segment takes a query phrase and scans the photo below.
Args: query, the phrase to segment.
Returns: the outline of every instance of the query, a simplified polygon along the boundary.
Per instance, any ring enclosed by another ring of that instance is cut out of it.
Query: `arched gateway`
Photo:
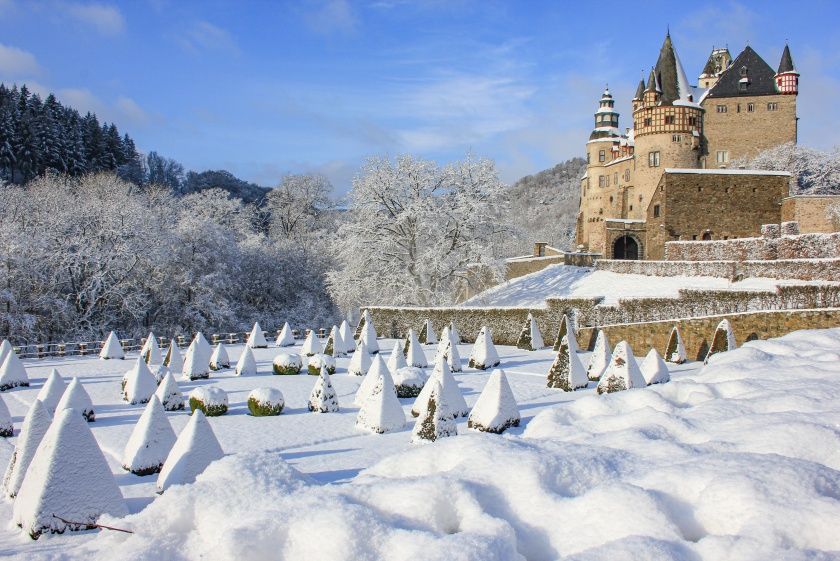
[[[613,244],[613,259],[628,260],[638,260],[640,257],[639,244],[631,235],[625,235],[616,239]]]

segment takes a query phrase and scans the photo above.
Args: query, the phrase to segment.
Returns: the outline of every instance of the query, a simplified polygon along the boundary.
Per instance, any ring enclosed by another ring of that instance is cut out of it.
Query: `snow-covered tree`
[[[437,337],[432,323],[430,319],[426,319],[423,323],[420,333],[419,337],[419,341],[424,344],[437,344]]]
[[[337,253],[339,268],[328,275],[329,289],[342,308],[350,309],[362,303],[375,301],[383,305],[443,305],[455,303],[460,284],[475,282],[470,270],[474,266],[483,266],[501,275],[503,266],[494,250],[494,242],[509,230],[506,219],[494,211],[505,190],[492,161],[470,157],[441,168],[433,162],[403,155],[394,161],[384,158],[373,158],[367,161],[353,183],[348,219],[339,229],[339,236],[343,241]]]
[[[424,368],[428,366],[425,354],[414,330],[413,329],[409,329],[404,348],[406,361],[410,367]]]
[[[670,376],[668,368],[665,362],[656,350],[652,348],[639,366],[642,374],[648,386],[649,385],[663,383],[670,381]]]
[[[356,427],[375,433],[393,432],[403,428],[406,420],[405,415],[396,394],[392,378],[380,356],[376,355],[374,364],[383,364],[382,368],[378,370],[379,374],[374,381],[369,391],[367,392],[356,419]]]
[[[113,359],[124,359],[125,357],[123,349],[119,340],[115,332],[111,331],[103,344],[99,357],[104,360]]]
[[[393,347],[386,364],[391,372],[395,372],[399,369],[408,366],[405,356],[404,342],[400,340],[396,340]]]
[[[247,399],[247,406],[252,416],[275,416],[281,414],[285,406],[285,399],[280,389],[263,387],[254,389],[250,392]]]
[[[12,350],[6,354],[6,358],[0,366],[0,392],[17,387],[27,387],[30,385],[28,376],[25,368],[22,362],[16,353]]]
[[[253,376],[257,374],[257,364],[251,347],[246,345],[243,350],[237,362],[235,369],[235,374],[238,376]]]
[[[329,378],[326,368],[322,367],[313,389],[310,394],[308,405],[309,410],[316,413],[339,412],[339,407],[338,398]]]
[[[268,346],[264,333],[258,321],[255,323],[248,337],[247,346],[253,349],[256,348],[267,348]]]
[[[599,380],[608,367],[612,351],[606,333],[602,330],[598,330],[595,345],[587,367],[587,375],[589,380],[595,381]]]
[[[212,462],[222,458],[224,453],[208,421],[201,410],[195,410],[183,431],[178,436],[176,442],[165,461],[157,481],[157,492],[162,493],[172,485],[192,483]]]
[[[500,362],[498,354],[492,340],[492,333],[489,327],[483,326],[477,336],[470,355],[468,365],[473,368],[484,370],[497,366]]]
[[[519,426],[520,420],[520,415],[516,401],[507,379],[505,372],[501,369],[494,369],[468,417],[468,427],[481,431],[496,433],[503,433],[507,428]]]
[[[38,394],[37,399],[41,401],[51,416],[55,413],[58,404],[67,386],[57,369],[52,368],[46,381]]]
[[[225,346],[223,342],[219,342],[216,346],[210,359],[209,367],[215,371],[231,367],[230,366],[230,360]]]
[[[364,342],[360,340],[358,348],[351,358],[348,367],[348,373],[357,376],[365,376],[368,372],[372,363],[372,359]]]
[[[668,362],[679,364],[685,363],[687,359],[687,355],[685,347],[678,325],[674,325],[671,331],[667,345],[664,359]]]
[[[428,398],[420,409],[418,417],[412,432],[412,443],[433,442],[440,438],[457,435],[457,425],[443,395],[443,388],[438,380],[429,380],[430,389],[428,393]]]
[[[319,375],[322,369],[326,369],[329,375],[336,373],[336,361],[332,356],[324,354],[316,354],[309,358],[307,369],[309,375]]]
[[[787,171],[791,173],[790,194],[825,195],[835,195],[840,194],[840,150],[836,147],[830,152],[825,152],[791,142],[767,149],[759,153],[751,159],[745,159],[732,162],[733,168],[743,166],[749,169],[757,169],[779,171]]]
[[[128,371],[124,375],[121,383],[122,387],[122,399],[131,404],[146,403],[154,394],[157,389],[157,383],[148,366],[142,356],[138,357],[134,366]]]
[[[147,337],[141,349],[140,353],[147,364],[154,365],[160,364],[163,362],[163,358],[161,350],[156,338],[153,332],[150,332]]]
[[[289,353],[281,353],[274,358],[272,363],[273,373],[276,375],[295,375],[299,374],[302,367],[302,361],[300,355]]]
[[[737,347],[733,330],[728,320],[724,318],[718,325],[713,336],[712,343],[704,360],[704,364],[707,364],[710,358],[716,354],[733,350]],[[2,374],[0,374],[0,379],[2,379]]]
[[[542,336],[536,321],[533,317],[531,313],[529,313],[526,320],[519,337],[517,341],[517,348],[530,351],[538,350],[544,348]]]
[[[183,358],[176,341],[173,337],[171,341],[164,359],[164,364],[174,373],[180,373],[183,369]]]
[[[180,410],[184,409],[184,400],[180,389],[172,373],[168,372],[158,386],[155,395],[163,406],[165,410],[170,411]]]
[[[576,353],[569,346],[565,338],[560,346],[560,349],[547,374],[547,387],[561,389],[564,391],[574,391],[581,388],[585,388],[588,384],[588,378],[587,373]]]
[[[370,361],[369,369],[368,367],[354,397],[354,404],[361,407],[370,393],[371,390],[380,378],[384,377],[386,372],[393,386],[393,379],[385,362],[380,355],[375,355]],[[358,350],[363,350],[362,344]],[[352,370],[350,374],[356,374]]]
[[[7,468],[4,478],[4,491],[10,497],[15,497],[19,490],[31,462],[40,443],[50,426],[52,417],[47,408],[40,400],[36,399],[33,403],[24,419],[11,460]]]
[[[192,412],[199,410],[208,417],[219,416],[226,414],[228,410],[228,394],[222,389],[215,386],[203,386],[194,388],[190,393],[188,401]]]
[[[69,409],[73,409],[83,417],[87,422],[95,422],[95,411],[90,396],[84,388],[79,379],[74,377],[68,385],[56,407],[55,414],[57,417],[60,412]]]
[[[631,348],[626,341],[622,341],[617,344],[612,353],[609,366],[601,378],[597,387],[597,394],[610,393],[635,388],[645,387],[647,385],[634,356]]]
[[[44,532],[60,532],[89,529],[102,514],[120,517],[128,514],[128,509],[108,464],[92,433],[77,411],[72,409],[58,412],[55,419],[45,434],[33,457],[15,500],[13,512],[14,522],[35,540]]]
[[[14,429],[11,415],[9,410],[1,396],[0,398],[0,437],[10,437],[13,435]]]
[[[152,396],[134,428],[126,444],[123,455],[122,468],[136,475],[143,476],[158,473],[172,448],[176,440],[176,436],[168,420],[163,406],[156,396]]]
[[[428,397],[431,390],[430,381],[434,379],[442,385],[444,399],[448,406],[451,413],[456,417],[463,417],[468,415],[469,410],[457,382],[453,376],[446,360],[440,358],[436,363],[431,375],[418,396],[411,410],[411,414],[416,417],[428,401]]]
[[[302,346],[301,351],[302,355],[309,357],[323,352],[323,348],[318,338],[314,329],[310,329]]]
[[[576,352],[578,352],[579,348],[574,332],[574,328],[568,314],[564,314],[560,326],[558,333],[553,346],[553,351],[559,351],[562,341],[566,338],[568,346]]]
[[[343,320],[339,328],[339,333],[344,344],[343,352],[348,353],[353,353],[355,350],[355,340],[351,329],[348,322],[345,320]]]
[[[416,398],[420,393],[428,378],[424,371],[420,368],[409,366],[404,366],[394,371],[393,378],[398,398]]]
[[[292,346],[296,343],[291,329],[288,323],[289,322],[285,322],[276,340],[276,345],[279,347],[283,347]]]

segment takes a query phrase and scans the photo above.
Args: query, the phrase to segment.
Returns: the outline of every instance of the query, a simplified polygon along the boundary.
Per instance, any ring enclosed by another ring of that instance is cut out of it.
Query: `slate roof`
[[[748,45],[735,59],[727,70],[723,72],[715,85],[709,91],[706,97],[712,98],[769,95],[778,95],[775,83],[775,71]],[[744,89],[741,88],[741,79],[747,77],[749,81]],[[745,67],[745,75],[741,73]]]
[[[640,80],[639,84],[636,91],[635,95],[633,99],[642,99],[644,94],[645,88],[645,84],[643,80]]]
[[[790,53],[789,46],[786,44],[784,49],[777,73],[780,74],[784,72],[795,72],[795,67]]]

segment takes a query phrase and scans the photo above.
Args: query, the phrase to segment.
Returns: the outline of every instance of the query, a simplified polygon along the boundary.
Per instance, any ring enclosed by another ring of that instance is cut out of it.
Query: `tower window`
[[[689,126],[696,126],[697,122],[697,121],[696,117],[689,117],[688,122],[689,122]]]
[[[600,150],[599,153],[599,162],[604,162],[606,158],[605,154],[605,150]]]
[[[632,211],[633,209],[633,205],[629,205],[629,210]]]
[[[672,134],[672,142],[676,142],[677,143],[682,142],[682,135],[678,134],[674,134],[673,136]]]
[[[656,218],[660,217],[660,205],[654,205],[653,210],[653,216]]]
[[[645,118],[644,121],[644,126],[651,126],[652,122],[652,119],[650,118]]]
[[[649,152],[649,167],[659,167],[660,163],[660,154],[659,150],[654,152]]]
[[[747,111],[750,112],[754,112],[755,108],[755,107],[754,103],[748,103],[747,106]]]
[[[666,115],[665,118],[665,124],[667,125],[671,124],[671,125],[675,123],[675,116],[673,115]]]
[[[716,112],[719,113],[727,113],[727,106],[725,105],[717,105],[716,108]]]
[[[630,178],[630,170],[628,169],[629,170],[625,170],[625,181],[629,182]]]
[[[728,151],[717,151],[716,154],[716,162],[719,164],[723,164],[728,163],[729,160]]]
[[[767,104],[767,110],[770,111],[777,111],[778,109],[778,103],[774,102],[771,102]]]
[[[618,172],[615,172],[614,175],[613,181],[614,185],[618,185]]]
[[[599,177],[599,187],[605,187],[605,176],[601,175]]]

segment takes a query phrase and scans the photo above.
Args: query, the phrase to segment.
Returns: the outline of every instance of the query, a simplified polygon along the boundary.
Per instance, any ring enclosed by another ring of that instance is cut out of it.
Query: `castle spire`
[[[635,94],[633,99],[636,100],[641,100],[643,97],[645,89],[645,85],[644,80],[640,80]]]
[[[783,52],[778,69],[777,74],[782,74],[786,72],[796,72],[795,68],[790,51],[788,43],[784,48]]]
[[[798,83],[800,74],[795,68],[790,51],[789,47],[786,43],[775,78],[776,87],[779,93],[790,95],[798,95]]]

